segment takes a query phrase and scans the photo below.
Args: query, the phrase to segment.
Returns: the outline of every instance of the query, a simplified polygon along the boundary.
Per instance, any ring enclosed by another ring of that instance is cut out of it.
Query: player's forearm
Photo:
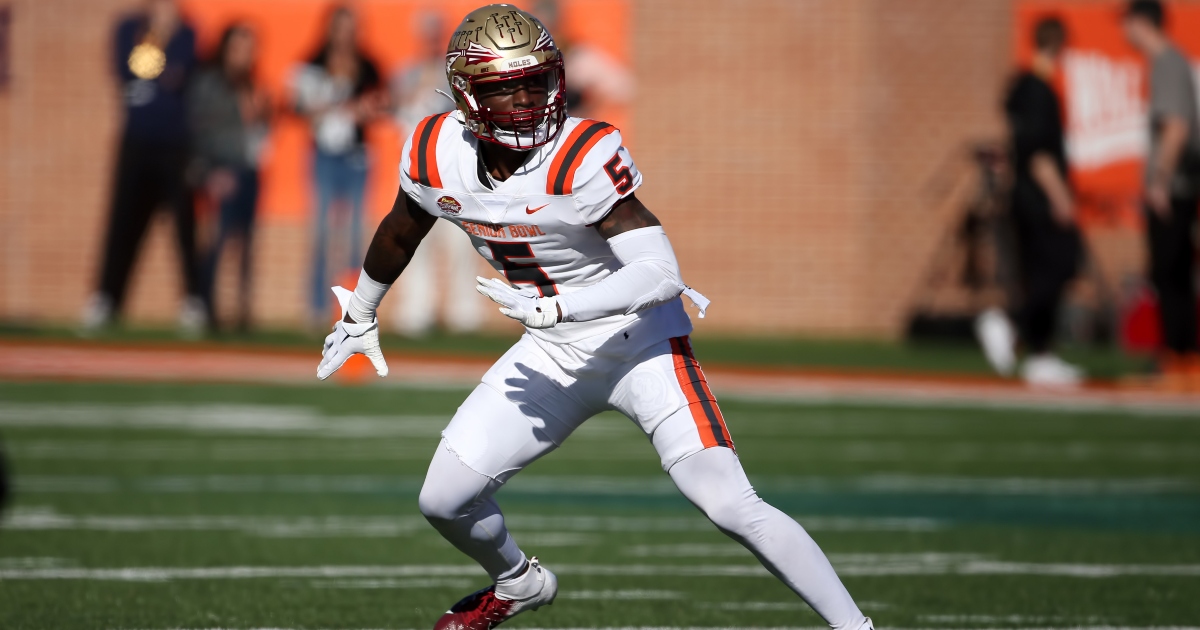
[[[404,233],[394,225],[393,213],[384,218],[377,230],[367,251],[362,269],[375,281],[386,284],[394,283],[411,259],[411,253],[416,251],[414,246],[411,251],[405,245]]]
[[[617,314],[630,314],[663,304],[679,297],[686,287],[682,281],[679,267],[667,236],[659,225],[621,233],[609,240],[614,253],[624,266],[600,282],[580,290],[557,297],[563,321],[589,321]]]
[[[352,323],[363,323],[373,321],[380,302],[409,261],[409,255],[399,243],[395,231],[388,224],[392,215],[390,213],[378,228],[367,253],[366,258],[353,294],[348,301],[345,320]]]
[[[1158,151],[1151,158],[1152,162],[1151,179],[1150,183],[1168,186],[1175,172],[1189,135],[1189,123],[1181,117],[1169,117],[1164,121]]]
[[[368,249],[358,283],[348,303],[347,319],[357,322],[373,321],[377,309],[386,293],[413,257],[420,242],[432,226],[434,218],[420,211],[408,197],[400,192],[392,210],[383,220],[377,230]]]
[[[367,274],[378,283],[392,284],[411,260],[424,236],[429,232],[436,219],[422,210],[417,203],[401,191],[398,195],[392,209],[379,225],[368,249],[363,266]]]

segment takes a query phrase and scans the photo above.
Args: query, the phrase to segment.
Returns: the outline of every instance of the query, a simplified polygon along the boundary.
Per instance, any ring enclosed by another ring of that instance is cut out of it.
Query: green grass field
[[[483,573],[437,536],[416,511],[416,495],[439,432],[466,392],[373,387],[266,387],[0,383],[0,428],[18,492],[0,529],[0,628],[427,628],[455,600],[487,582]],[[851,591],[880,628],[1152,627],[1200,624],[1200,418],[940,408],[790,405],[729,399],[722,405],[745,466],[762,495],[805,525],[829,555]],[[498,497],[523,548],[559,573],[561,590],[555,605],[515,619],[504,627],[564,628],[652,626],[814,627],[822,622],[739,547],[719,534],[673,490],[648,442],[626,418],[606,415],[591,420],[567,444],[512,480]]]

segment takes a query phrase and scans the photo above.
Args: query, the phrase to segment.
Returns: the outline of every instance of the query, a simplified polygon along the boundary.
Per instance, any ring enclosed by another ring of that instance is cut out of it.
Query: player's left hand
[[[350,323],[345,321],[348,303],[352,292],[340,286],[332,288],[341,306],[342,317],[335,325],[332,333],[326,337],[323,350],[323,357],[318,368],[318,378],[324,380],[338,370],[351,355],[358,353],[365,354],[381,377],[385,377],[389,370],[381,351],[378,333],[378,317],[367,323]]]
[[[556,299],[552,297],[538,297],[527,292],[519,290],[498,279],[488,279],[477,277],[477,291],[499,304],[501,313],[524,324],[528,328],[541,329],[553,327],[559,322],[559,311]]]

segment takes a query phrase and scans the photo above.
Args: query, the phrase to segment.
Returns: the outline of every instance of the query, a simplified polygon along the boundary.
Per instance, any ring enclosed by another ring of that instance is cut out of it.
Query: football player
[[[335,287],[344,315],[326,340],[318,377],[327,378],[353,353],[365,353],[382,377],[388,372],[378,341],[377,307],[438,217],[465,230],[476,249],[506,280],[479,278],[477,289],[528,330],[490,369],[444,429],[418,500],[421,512],[448,541],[480,564],[495,583],[455,603],[434,628],[487,630],[518,614],[553,602],[557,589],[556,575],[523,552],[510,534],[493,494],[516,473],[557,447],[589,417],[614,408],[634,420],[649,438],[673,482],[718,528],[742,544],[837,630],[871,629],[821,550],[798,523],[757,497],[742,468],[725,421],[688,342],[692,326],[680,296],[686,294],[703,312],[708,301],[684,284],[672,247],[660,222],[634,195],[643,180],[616,128],[603,122],[567,117],[563,60],[550,34],[534,16],[511,5],[490,5],[469,13],[452,36],[447,53],[448,78],[456,110],[422,120],[404,146],[401,168],[401,192],[374,236],[354,293]]]

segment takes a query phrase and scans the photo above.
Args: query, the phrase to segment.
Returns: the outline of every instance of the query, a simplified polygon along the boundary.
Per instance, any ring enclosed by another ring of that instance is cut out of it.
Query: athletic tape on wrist
[[[365,323],[373,321],[379,305],[391,285],[380,283],[372,279],[364,269],[360,273],[357,285],[348,303],[347,310],[351,317],[357,322]]]

